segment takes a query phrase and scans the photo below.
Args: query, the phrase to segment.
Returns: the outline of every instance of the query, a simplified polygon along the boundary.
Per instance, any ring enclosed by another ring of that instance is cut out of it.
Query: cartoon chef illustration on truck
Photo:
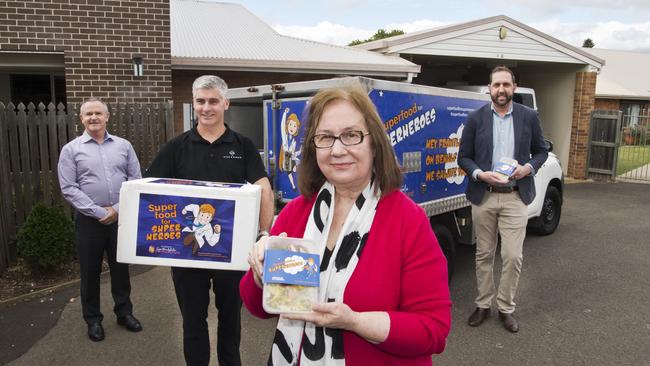
[[[213,247],[218,243],[221,231],[221,225],[216,224],[212,227],[211,222],[215,213],[215,208],[210,204],[190,204],[185,206],[182,211],[182,215],[186,215],[190,211],[194,218],[191,224],[182,229],[182,232],[187,233],[183,240],[183,244],[187,246],[192,245],[192,255],[197,255],[197,253],[206,243]]]
[[[292,188],[295,192],[296,186],[295,177],[298,165],[300,161],[299,156],[300,152],[300,145],[298,141],[298,136],[301,124],[301,123],[296,113],[290,113],[290,108],[285,108],[281,122],[281,130],[282,142],[281,151],[279,157],[279,166],[281,171],[286,173]]]

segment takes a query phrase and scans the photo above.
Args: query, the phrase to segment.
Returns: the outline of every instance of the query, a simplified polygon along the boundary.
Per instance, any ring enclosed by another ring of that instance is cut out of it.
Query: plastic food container
[[[497,173],[501,176],[501,180],[505,183],[509,182],[509,178],[518,166],[518,161],[513,159],[502,157],[494,170]]]
[[[263,279],[263,307],[266,312],[271,314],[294,313],[302,313],[311,312],[312,303],[317,302],[320,277],[320,256],[313,242],[305,239],[272,236],[268,239],[265,252]]]

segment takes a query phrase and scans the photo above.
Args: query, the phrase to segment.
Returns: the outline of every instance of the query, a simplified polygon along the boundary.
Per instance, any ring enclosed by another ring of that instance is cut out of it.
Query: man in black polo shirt
[[[273,194],[259,154],[251,140],[231,130],[224,122],[224,113],[230,104],[226,97],[227,85],[220,77],[205,74],[193,82],[193,106],[198,123],[196,127],[169,141],[160,151],[145,174],[148,177],[171,178],[238,183],[253,183],[262,186],[261,208],[259,221],[260,233],[267,233],[273,218]],[[218,310],[217,352],[219,365],[241,365],[239,349],[241,329],[240,314],[242,304],[239,294],[239,281],[245,272],[172,267],[172,277],[178,302],[183,318],[184,355],[187,365],[208,365],[210,357],[209,335],[207,323],[207,312],[210,300],[210,287],[215,294],[215,304]]]

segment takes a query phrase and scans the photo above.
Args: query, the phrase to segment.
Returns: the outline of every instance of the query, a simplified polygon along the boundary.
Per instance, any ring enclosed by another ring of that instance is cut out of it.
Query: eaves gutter
[[[216,70],[262,72],[308,73],[315,74],[342,74],[376,76],[403,78],[411,77],[420,73],[421,67],[418,65],[388,65],[348,63],[307,62],[303,61],[226,59],[208,58],[200,58],[172,57],[172,69],[179,70]]]
[[[609,94],[597,94],[596,96],[595,94],[595,99],[616,99],[629,100],[650,101],[650,95],[643,96],[637,95],[631,95]]]

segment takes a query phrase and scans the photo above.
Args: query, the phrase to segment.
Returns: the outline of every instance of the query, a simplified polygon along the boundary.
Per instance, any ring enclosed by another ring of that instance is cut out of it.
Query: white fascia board
[[[616,99],[633,100],[646,101],[650,101],[650,95],[647,96],[629,95],[607,94],[599,94],[595,96],[595,99]]]
[[[351,48],[360,49],[377,52],[381,52],[381,50],[388,48],[388,41],[382,39],[382,40],[373,41],[360,44],[354,46],[350,46]]]
[[[172,69],[215,69],[239,71],[254,71],[267,72],[272,71],[306,73],[377,75],[395,77],[408,77],[409,73],[413,73],[418,74],[421,69],[419,65],[408,66],[344,63],[330,64],[332,63],[263,60],[219,59],[204,59],[172,57]]]

